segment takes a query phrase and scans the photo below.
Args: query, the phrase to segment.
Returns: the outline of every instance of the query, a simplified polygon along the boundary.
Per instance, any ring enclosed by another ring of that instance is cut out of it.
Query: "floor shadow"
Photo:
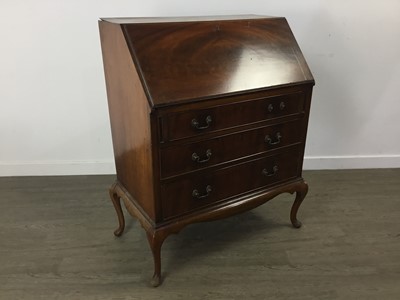
[[[265,236],[273,229],[282,225],[260,215],[253,211],[249,211],[242,214],[236,215],[229,218],[215,221],[192,224],[182,230],[179,234],[168,237],[163,246],[163,254],[164,270],[179,270],[183,263],[192,260],[196,260],[202,257],[209,256],[215,253],[223,252],[237,243],[240,244],[245,243],[259,235]]]

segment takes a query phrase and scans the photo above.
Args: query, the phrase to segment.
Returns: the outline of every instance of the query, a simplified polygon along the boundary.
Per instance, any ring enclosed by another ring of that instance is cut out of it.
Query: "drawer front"
[[[204,175],[187,176],[178,180],[161,185],[162,209],[164,219],[171,218],[212,204],[251,191],[293,178],[299,175],[299,167],[301,151],[299,147],[292,147],[292,149],[282,153],[226,168]]]
[[[223,105],[207,109],[196,110],[188,112],[176,113],[163,117],[162,126],[167,129],[165,138],[170,141],[193,136],[204,133],[216,131],[243,125],[295,114],[303,112],[304,108],[304,93],[300,92],[296,93],[272,97],[255,99],[228,105]]]
[[[301,142],[301,137],[302,119],[293,121],[241,132],[214,138],[209,140],[176,146],[168,147],[161,150],[161,176],[164,178],[200,169],[227,162],[244,157],[258,154],[290,145]]]

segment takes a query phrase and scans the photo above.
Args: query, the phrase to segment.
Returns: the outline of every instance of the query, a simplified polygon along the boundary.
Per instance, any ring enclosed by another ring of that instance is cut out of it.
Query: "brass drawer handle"
[[[196,118],[192,119],[191,124],[195,129],[202,130],[209,128],[211,123],[212,123],[212,117],[209,115],[208,115],[205,120],[206,125],[202,126],[200,126],[200,124],[198,120]]]
[[[209,148],[206,152],[206,158],[202,159],[201,159],[199,155],[195,152],[192,154],[192,160],[198,163],[204,163],[209,161],[212,155],[212,153],[210,149]]]
[[[273,141],[271,137],[269,136],[271,135],[266,135],[265,138],[265,142],[266,142],[270,145],[276,145],[280,143],[281,141],[282,136],[280,132],[277,132],[275,135],[275,141]]]
[[[201,199],[205,198],[209,196],[212,190],[212,187],[209,185],[207,185],[206,188],[206,193],[201,195],[197,189],[194,189],[192,193],[192,195],[194,198]]]
[[[283,102],[280,102],[279,106],[280,110],[284,110],[286,106],[285,102],[281,101]],[[269,104],[267,108],[270,113],[274,110],[274,108],[273,104]]]
[[[272,169],[272,171],[268,171],[265,167],[262,171],[262,174],[269,177],[276,175],[278,171],[278,167],[276,164]]]

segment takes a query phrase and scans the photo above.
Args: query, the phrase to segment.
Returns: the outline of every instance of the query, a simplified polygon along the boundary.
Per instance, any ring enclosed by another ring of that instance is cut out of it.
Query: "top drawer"
[[[195,110],[187,112],[175,113],[167,115],[162,118],[162,127],[167,130],[164,131],[166,141],[171,141],[194,136],[204,133],[217,131],[242,125],[259,122],[280,117],[287,116],[300,113],[304,111],[304,99],[305,97],[303,92],[297,92],[295,93],[254,99],[232,104],[221,105],[205,109]]]

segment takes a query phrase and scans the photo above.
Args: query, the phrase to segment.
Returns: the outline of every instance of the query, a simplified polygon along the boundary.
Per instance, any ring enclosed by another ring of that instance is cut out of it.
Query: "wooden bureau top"
[[[143,23],[157,23],[180,22],[184,22],[207,21],[218,21],[227,20],[250,19],[259,19],[272,18],[276,18],[276,17],[260,15],[254,15],[251,14],[247,15],[230,15],[208,16],[191,16],[169,17],[125,17],[105,18],[101,18],[102,21],[106,21],[112,23],[120,24]]]
[[[167,18],[106,18],[99,22],[110,23],[121,27],[151,107],[157,107],[190,102],[219,97],[225,95],[240,94],[255,90],[269,89],[273,87],[305,83],[314,83],[312,75],[285,18],[247,15],[243,16]]]

